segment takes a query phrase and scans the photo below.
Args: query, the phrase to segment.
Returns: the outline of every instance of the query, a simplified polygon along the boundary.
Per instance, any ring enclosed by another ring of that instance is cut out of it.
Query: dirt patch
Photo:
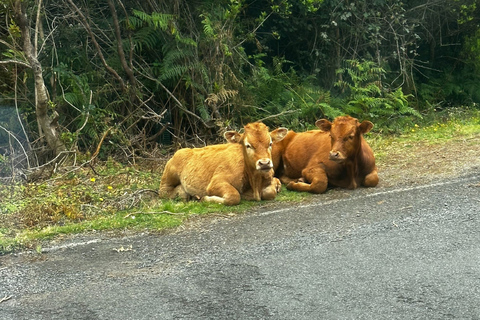
[[[377,160],[377,164],[381,181],[379,186],[388,187],[399,185],[423,184],[438,180],[451,178],[467,174],[480,168],[480,134],[463,139],[456,139],[445,142],[432,144],[431,142],[418,142],[414,144],[410,142],[402,146],[401,142],[393,143],[381,151],[386,155]]]

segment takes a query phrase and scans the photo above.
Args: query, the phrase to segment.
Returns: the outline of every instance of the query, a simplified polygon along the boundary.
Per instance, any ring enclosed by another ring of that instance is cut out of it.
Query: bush
[[[405,95],[401,88],[393,89],[381,82],[385,75],[386,71],[371,61],[346,60],[344,68],[337,70],[337,74],[340,73],[344,75],[343,80],[336,81],[335,85],[344,92],[344,104],[341,108],[343,113],[351,115],[361,119],[369,119],[376,123],[377,126],[392,131],[396,131],[402,128],[414,118],[422,118],[421,114],[415,109],[409,105],[409,99],[413,95]]]

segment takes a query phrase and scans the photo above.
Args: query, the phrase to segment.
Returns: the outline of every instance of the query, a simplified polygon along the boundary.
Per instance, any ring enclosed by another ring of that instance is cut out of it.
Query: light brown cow
[[[368,187],[373,187],[377,185],[379,180],[373,151],[362,135],[372,130],[373,124],[369,121],[360,122],[355,118],[348,116],[342,116],[335,119],[332,123],[325,119],[317,120],[315,124],[320,130],[313,130],[301,133],[290,131],[283,140],[274,144],[272,154],[276,174],[289,190],[304,191],[315,193],[322,193],[326,191],[328,185],[353,189],[361,185]]]
[[[274,177],[273,164],[271,157],[272,141],[279,141],[284,138],[287,133],[287,129],[279,128],[269,133],[267,126],[262,123],[250,123],[245,126],[243,134],[233,131],[228,131],[224,135],[229,143],[208,146],[201,148],[186,148],[178,150],[167,163],[162,177],[159,192],[161,198],[181,198],[185,200],[196,198],[205,201],[221,203],[228,205],[237,205],[242,198],[248,200],[269,200],[274,199],[280,189],[281,184],[278,179]]]

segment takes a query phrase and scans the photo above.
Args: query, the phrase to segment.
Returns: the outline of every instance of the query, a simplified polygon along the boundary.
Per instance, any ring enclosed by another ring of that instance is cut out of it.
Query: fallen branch
[[[258,120],[256,121],[261,122],[271,118],[275,118],[286,114],[297,113],[300,111],[298,110],[288,110],[277,114],[268,116]]]
[[[4,298],[0,299],[0,303],[10,300],[12,297],[13,296],[5,296]]]
[[[96,158],[100,151],[100,149],[104,141],[104,140],[112,128],[108,128],[104,133],[101,138],[96,150],[92,156],[90,160],[91,163],[95,158]]]
[[[140,214],[161,214],[178,215],[182,215],[185,213],[176,213],[168,211],[164,210],[166,211],[150,212],[141,212],[143,211],[133,212],[128,214],[123,218],[129,218],[127,217],[134,216]]]
[[[135,191],[133,194],[126,193],[122,196],[118,198],[116,198],[112,204],[116,209],[123,210],[130,209],[138,205],[142,199],[142,194],[148,192],[154,193],[154,194],[158,195],[158,192],[156,190],[148,189],[143,189]]]

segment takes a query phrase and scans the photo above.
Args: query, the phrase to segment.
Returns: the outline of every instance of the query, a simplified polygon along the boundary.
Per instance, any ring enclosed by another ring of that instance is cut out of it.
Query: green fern
[[[129,18],[129,23],[136,28],[139,28],[143,26],[143,23],[147,23],[150,26],[161,29],[163,31],[167,31],[172,21],[174,21],[175,17],[174,15],[154,12],[150,15],[142,11],[137,10],[133,10],[133,16]]]
[[[210,19],[208,15],[204,14],[202,14],[199,16],[203,18],[203,19],[201,22],[203,26],[203,30],[205,35],[209,38],[215,38],[215,32]]]
[[[157,48],[161,45],[162,39],[160,35],[155,28],[151,27],[145,27],[136,31],[133,35],[132,39],[134,47],[138,52],[142,52],[145,48],[149,50],[153,50]]]
[[[173,80],[177,80],[188,71],[195,70],[199,65],[196,60],[195,52],[189,48],[184,48],[184,50],[180,50],[176,47],[164,47],[164,58],[161,64],[159,80],[162,81]]]
[[[346,60],[344,68],[337,70],[337,73],[345,74],[345,80],[337,81],[335,85],[345,90],[347,94],[346,99],[348,101],[344,108],[344,112],[361,118],[366,118],[375,119],[378,124],[388,127],[392,117],[397,117],[401,115],[406,115],[421,118],[421,114],[416,110],[409,106],[408,99],[411,95],[404,95],[401,88],[392,91],[382,85],[381,80],[384,76],[386,71],[371,61]]]
[[[166,34],[164,35],[174,36],[177,42],[189,46],[197,46],[196,41],[192,38],[183,36],[179,31],[176,25],[177,16],[170,14],[155,12],[148,14],[142,11],[137,10],[133,10],[133,16],[129,16],[128,25],[132,28],[138,31],[144,28],[153,28],[153,30],[160,30]],[[152,33],[149,29],[143,33],[143,36],[148,38]],[[142,33],[136,36],[138,42],[139,39],[145,40],[145,38],[142,38]],[[150,41],[150,45],[154,42]],[[150,40],[154,40],[151,37]]]

